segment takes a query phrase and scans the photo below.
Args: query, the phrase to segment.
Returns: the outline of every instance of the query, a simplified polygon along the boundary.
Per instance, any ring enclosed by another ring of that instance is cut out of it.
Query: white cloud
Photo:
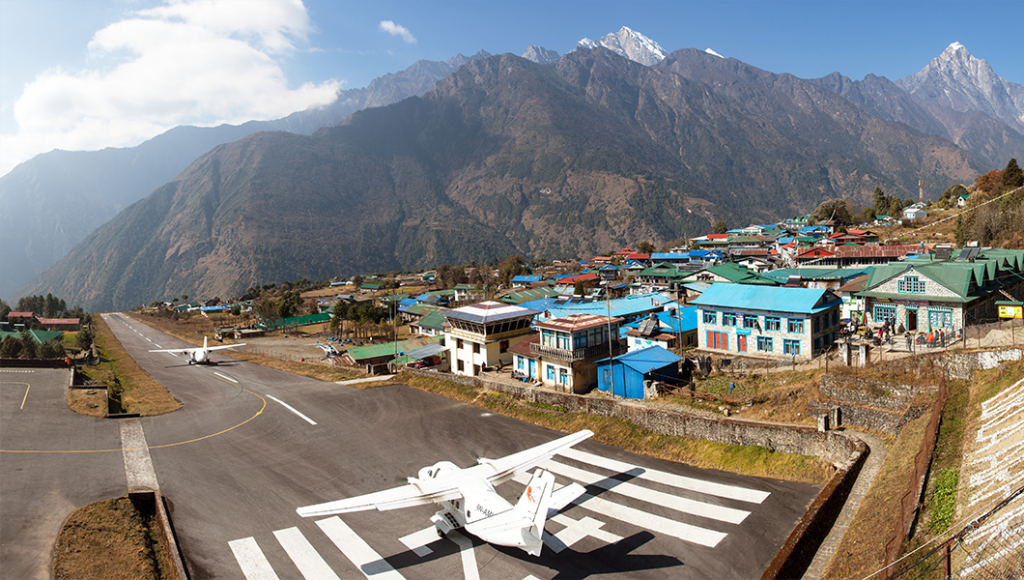
[[[280,2],[241,2],[233,0],[170,1],[167,5],[138,12],[97,32],[89,44],[89,69],[71,71],[60,68],[45,71],[28,84],[13,107],[18,133],[0,136],[0,175],[9,172],[16,164],[51,149],[84,150],[134,145],[180,124],[211,125],[277,118],[305,108],[332,103],[341,84],[334,79],[290,89],[279,59],[298,50],[296,44],[305,43],[311,27],[305,7],[299,0]]]
[[[405,43],[416,43],[416,39],[407,28],[392,21],[386,20],[380,22],[379,26],[380,30],[384,31],[394,36],[401,36]]]

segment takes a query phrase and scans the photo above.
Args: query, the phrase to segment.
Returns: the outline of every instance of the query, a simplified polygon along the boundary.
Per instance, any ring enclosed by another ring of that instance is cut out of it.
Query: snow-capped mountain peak
[[[522,57],[537,63],[540,64],[546,64],[559,60],[559,54],[555,51],[534,45],[530,45],[523,54]]]
[[[706,53],[720,58],[724,58],[722,55],[713,50],[711,47],[705,49]]]
[[[1020,132],[1024,132],[1024,87],[999,77],[987,62],[972,55],[965,46],[954,41],[941,54],[930,61],[921,71],[898,80],[896,84],[916,97],[958,111],[977,110],[1006,123]]]
[[[647,66],[651,66],[666,58],[668,53],[655,41],[627,27],[623,26],[618,32],[606,34],[598,43],[586,37],[577,43],[577,49],[590,50],[598,46],[602,46],[626,58]]]

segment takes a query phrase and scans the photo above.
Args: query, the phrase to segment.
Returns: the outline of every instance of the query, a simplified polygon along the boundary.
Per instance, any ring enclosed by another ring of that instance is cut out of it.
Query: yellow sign
[[[1024,306],[1016,305],[999,305],[999,318],[1020,318],[1024,317]]]

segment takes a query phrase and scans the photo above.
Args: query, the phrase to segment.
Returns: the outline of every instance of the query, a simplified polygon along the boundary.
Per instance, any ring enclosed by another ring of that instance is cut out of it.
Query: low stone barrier
[[[970,380],[975,370],[988,369],[994,368],[1003,362],[1020,360],[1024,355],[1024,349],[1016,347],[976,352],[948,352],[935,358],[945,368],[950,378]]]

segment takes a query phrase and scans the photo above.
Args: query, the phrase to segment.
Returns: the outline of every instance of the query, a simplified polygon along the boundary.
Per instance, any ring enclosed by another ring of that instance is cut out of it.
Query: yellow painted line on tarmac
[[[30,387],[30,383],[18,382],[10,382],[4,381],[0,383],[0,384],[11,385],[25,385],[26,387],[25,394],[21,404],[20,409],[23,409],[25,404]]]
[[[173,443],[143,447],[87,450],[14,450],[0,449],[0,453],[19,453],[58,454],[93,453],[120,452],[127,450],[154,449],[166,448],[193,443],[214,437],[228,432],[244,425],[262,414],[267,405],[266,399],[262,396],[241,386],[231,383],[223,379],[219,379],[232,386],[236,387],[258,398],[262,401],[262,408],[251,417],[233,426],[218,432],[189,440]]]

